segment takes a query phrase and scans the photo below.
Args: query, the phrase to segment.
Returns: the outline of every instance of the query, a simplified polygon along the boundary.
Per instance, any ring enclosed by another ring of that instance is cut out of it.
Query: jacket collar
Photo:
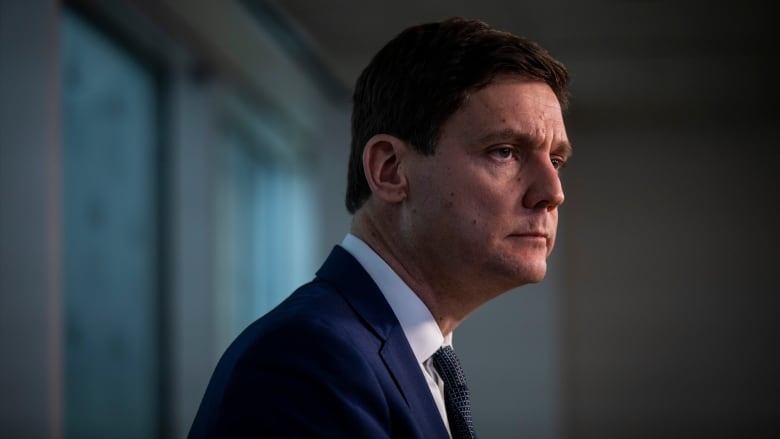
[[[337,290],[361,318],[363,323],[383,342],[379,354],[413,413],[418,413],[417,419],[423,431],[440,432],[447,436],[446,430],[429,389],[427,382],[398,321],[390,306],[373,280],[355,258],[340,246],[336,245],[317,274],[318,278],[334,286]]]

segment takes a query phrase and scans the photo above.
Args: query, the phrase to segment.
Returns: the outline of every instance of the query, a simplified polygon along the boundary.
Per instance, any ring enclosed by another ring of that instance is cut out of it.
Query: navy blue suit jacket
[[[342,247],[335,247],[313,281],[301,287],[276,308],[249,326],[229,347],[217,365],[190,431],[190,438],[267,437],[414,438],[449,438],[426,381],[400,325],[381,292],[359,263]]]

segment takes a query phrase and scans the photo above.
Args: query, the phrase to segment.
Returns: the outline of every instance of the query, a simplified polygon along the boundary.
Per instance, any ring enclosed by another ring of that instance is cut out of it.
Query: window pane
[[[267,144],[271,141],[250,133],[252,129],[237,129],[227,123],[222,129],[219,148],[217,197],[216,201],[217,273],[216,295],[217,299],[219,353],[249,324],[278,304],[300,285],[312,279],[316,268],[313,255],[319,235],[317,224],[319,219],[312,211],[312,180],[288,158],[281,157]]]
[[[62,25],[64,167],[63,171],[64,251],[64,284],[66,335],[66,371],[65,376],[66,436],[76,438],[148,438],[157,436],[158,390],[158,236],[156,198],[156,97],[154,76],[130,55],[72,12],[65,12]]]

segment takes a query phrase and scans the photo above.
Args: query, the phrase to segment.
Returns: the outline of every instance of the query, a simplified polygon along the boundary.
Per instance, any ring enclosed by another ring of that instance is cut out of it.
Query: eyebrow
[[[506,141],[519,145],[532,147],[538,145],[538,139],[534,136],[526,132],[519,131],[512,129],[505,129],[495,132],[490,132],[479,138],[480,143],[488,143]],[[566,159],[570,158],[573,154],[573,149],[571,143],[567,141],[561,141],[551,147],[551,151],[562,156]]]
[[[566,160],[570,158],[573,154],[573,148],[570,142],[566,141],[562,141],[555,145],[550,151],[560,154]]]

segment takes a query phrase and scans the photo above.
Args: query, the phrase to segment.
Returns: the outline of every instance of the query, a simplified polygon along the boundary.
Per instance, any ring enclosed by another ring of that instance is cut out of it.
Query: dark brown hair
[[[371,192],[366,180],[362,164],[362,157],[365,144],[374,135],[382,133],[392,135],[410,143],[414,149],[423,154],[430,155],[434,153],[441,127],[451,115],[462,106],[468,94],[487,86],[499,75],[510,74],[547,83],[556,95],[562,107],[566,108],[568,75],[564,66],[550,56],[548,52],[535,43],[508,33],[496,30],[481,21],[453,18],[440,22],[422,24],[406,29],[381,49],[363,71],[356,83],[353,100],[351,153],[349,161],[346,206],[350,213],[355,213],[369,197]]]

